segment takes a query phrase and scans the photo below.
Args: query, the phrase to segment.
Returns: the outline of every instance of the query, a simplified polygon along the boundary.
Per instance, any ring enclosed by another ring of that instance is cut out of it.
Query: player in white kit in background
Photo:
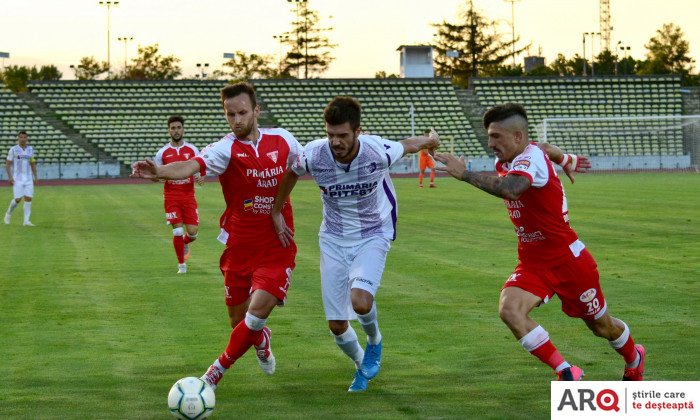
[[[324,308],[329,327],[342,351],[354,361],[357,370],[349,392],[365,391],[369,381],[379,374],[382,350],[382,337],[378,326],[375,296],[379,287],[391,241],[396,238],[397,205],[396,196],[389,172],[390,167],[408,153],[415,153],[423,149],[436,149],[439,144],[437,133],[433,132],[430,137],[411,137],[399,142],[387,140],[378,136],[361,134],[361,107],[358,101],[349,96],[338,96],[330,102],[323,113],[328,137],[310,142],[306,146],[303,156],[287,170],[281,182],[272,212],[272,217],[280,240],[285,247],[293,242],[293,231],[285,223],[282,212],[285,201],[300,176],[310,173],[320,188],[323,205],[323,218],[319,235],[321,280]],[[365,352],[360,345],[357,336],[349,322],[357,318],[368,337]]]
[[[6,161],[6,170],[9,182],[13,185],[13,197],[5,214],[4,219],[4,224],[10,224],[12,213],[24,198],[24,213],[23,226],[35,226],[30,220],[31,209],[34,187],[37,181],[37,175],[34,151],[32,146],[28,145],[28,135],[25,130],[18,133],[18,144],[11,147],[8,153]]]

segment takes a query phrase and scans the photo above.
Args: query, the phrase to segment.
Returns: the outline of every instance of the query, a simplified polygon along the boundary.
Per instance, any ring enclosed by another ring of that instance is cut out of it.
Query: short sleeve
[[[232,140],[227,136],[217,142],[211,144],[204,148],[200,154],[195,159],[205,166],[203,168],[209,176],[213,175],[217,176],[222,174],[227,169],[231,156],[231,152]]]
[[[163,165],[163,159],[162,159],[164,152],[165,148],[161,148],[156,154],[154,157],[154,162],[159,166]]]
[[[12,146],[9,150],[6,160],[9,161],[14,161],[13,150]]]
[[[542,187],[549,181],[549,173],[546,160],[542,151],[536,146],[534,147],[529,147],[521,154],[515,157],[512,162],[509,169],[508,174],[514,174],[528,177],[529,178],[533,187]]]
[[[382,145],[387,159],[387,166],[390,167],[399,161],[400,161],[404,154],[405,150],[403,144],[399,142],[386,139],[382,138],[378,136],[369,136]]]
[[[308,158],[307,153],[310,151],[306,148],[301,151],[301,153],[297,157],[295,161],[290,165],[291,170],[298,176],[302,176],[308,173]]]

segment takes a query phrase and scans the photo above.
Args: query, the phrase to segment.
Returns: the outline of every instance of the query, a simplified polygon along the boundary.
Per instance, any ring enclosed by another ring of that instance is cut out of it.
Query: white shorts
[[[33,197],[34,185],[32,180],[25,181],[21,181],[15,180],[13,186],[13,190],[14,198],[16,199],[24,197]]]
[[[328,239],[319,237],[321,283],[324,308],[327,320],[352,320],[357,318],[351,303],[351,289],[356,288],[364,290],[375,296],[380,285],[387,254],[390,248],[390,242],[387,238],[377,237],[370,238],[348,245],[340,245]]]

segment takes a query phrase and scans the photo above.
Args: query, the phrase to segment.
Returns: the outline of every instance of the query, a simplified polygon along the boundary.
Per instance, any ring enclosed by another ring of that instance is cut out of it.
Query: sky
[[[112,67],[123,68],[124,60],[134,58],[138,47],[159,44],[161,54],[178,56],[184,77],[191,78],[200,72],[196,63],[209,63],[210,70],[222,69],[223,53],[241,51],[278,57],[284,50],[273,37],[291,29],[290,23],[294,17],[294,4],[283,0],[120,0],[119,5],[109,8]],[[459,13],[466,9],[467,0],[308,0],[308,6],[319,13],[322,25],[335,28],[327,34],[331,42],[338,44],[332,53],[335,59],[323,78],[371,78],[379,71],[398,74],[400,68],[398,47],[402,45],[430,44],[436,31],[430,23],[456,22]],[[100,61],[107,61],[107,8],[95,0],[0,0],[0,52],[10,52],[10,58],[1,61],[0,65],[56,65],[67,80],[74,78],[70,65],[79,63],[81,57],[93,56]],[[561,52],[567,57],[583,53],[582,33],[599,31],[599,0],[515,0],[515,31],[524,46],[531,42],[530,55],[544,55],[548,64]],[[611,46],[628,45],[633,58],[642,59],[646,53],[645,45],[665,23],[673,23],[681,27],[690,46],[692,58],[696,60],[695,73],[700,65],[700,0],[610,0],[612,25]],[[511,38],[511,0],[473,0],[476,8],[491,20],[497,21],[506,40]],[[590,36],[586,45],[587,57],[591,54]],[[119,42],[118,37],[134,38],[129,42]],[[596,39],[595,52],[601,49]],[[522,63],[522,55],[516,61]]]

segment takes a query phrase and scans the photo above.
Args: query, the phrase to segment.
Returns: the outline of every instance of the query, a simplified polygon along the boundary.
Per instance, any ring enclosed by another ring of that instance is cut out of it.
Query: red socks
[[[185,263],[184,256],[184,247],[185,241],[183,237],[184,236],[173,236],[173,244],[178,261],[181,264]]]
[[[223,354],[219,357],[219,361],[224,368],[229,369],[235,362],[235,361],[245,354],[248,349],[252,346],[261,345],[263,338],[262,329],[258,331],[252,331],[246,324],[244,319],[233,329],[227,347]]]

